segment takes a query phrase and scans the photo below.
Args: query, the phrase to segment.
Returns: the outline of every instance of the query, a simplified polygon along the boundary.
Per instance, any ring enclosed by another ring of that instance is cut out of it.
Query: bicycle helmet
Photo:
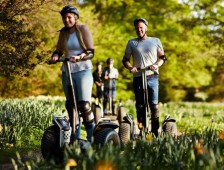
[[[142,18],[138,18],[134,20],[134,26],[136,26],[138,22],[143,22],[147,27],[148,25],[148,23],[146,19]]]
[[[66,14],[67,13],[72,13],[78,16],[79,19],[79,11],[77,10],[78,9],[69,5],[68,5],[64,7],[63,8],[60,13],[61,15],[62,16]]]

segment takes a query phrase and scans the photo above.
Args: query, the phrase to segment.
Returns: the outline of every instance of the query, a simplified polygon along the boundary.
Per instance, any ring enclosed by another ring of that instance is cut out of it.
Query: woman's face
[[[72,13],[66,13],[62,18],[63,22],[65,26],[65,27],[70,28],[74,26],[76,22],[76,16]]]

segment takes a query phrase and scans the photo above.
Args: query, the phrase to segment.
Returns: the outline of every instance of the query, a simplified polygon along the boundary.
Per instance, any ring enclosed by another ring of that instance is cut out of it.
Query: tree
[[[46,1],[42,0],[37,1],[29,0],[19,0],[21,1],[13,0],[4,0],[0,2],[0,64],[0,77],[2,80],[2,87],[1,96],[4,96],[8,82],[16,76],[24,76],[28,75],[30,70],[33,70],[38,63],[42,62],[43,54],[37,53],[36,49],[40,44],[40,42],[36,36],[34,35],[33,31],[32,22],[30,24],[27,16],[32,14],[36,9]]]
[[[117,83],[117,98],[122,100],[133,98],[132,87],[132,76],[123,66],[121,62],[127,41],[127,40],[136,36],[133,25],[133,20],[138,17],[145,17],[149,22],[148,35],[158,37],[161,39],[168,59],[167,63],[160,69],[160,96],[161,101],[169,101],[194,100],[194,95],[195,91],[201,91],[205,93],[211,98],[222,98],[224,92],[222,86],[224,79],[222,73],[224,69],[223,61],[223,5],[222,0],[199,0],[195,1],[191,0],[182,1],[168,0],[149,1],[141,0],[107,0],[103,1],[99,0],[86,0],[79,3],[76,1],[67,1],[63,0],[57,1],[50,0],[39,8],[34,5],[32,9],[34,14],[29,16],[30,12],[19,15],[15,21],[23,21],[22,29],[16,32],[21,32],[28,31],[29,33],[24,40],[30,38],[31,42],[37,41],[35,51],[29,58],[30,68],[34,68],[35,65],[44,58],[42,53],[54,50],[58,34],[57,31],[63,26],[59,12],[63,6],[69,3],[77,7],[80,12],[80,17],[79,21],[88,25],[93,35],[95,50],[95,55],[92,61],[94,65],[98,61],[104,62],[109,57],[115,58],[115,66],[119,69],[120,77]],[[33,70],[28,78],[18,78],[12,83],[4,87],[14,89],[17,84],[20,88],[20,95],[36,95],[40,94],[47,95],[54,95],[61,94],[61,89],[58,85],[60,73],[58,66],[39,65]],[[1,17],[0,38],[7,42],[7,46],[4,46],[5,43],[1,43],[5,50],[9,47],[13,52],[18,51],[13,45],[12,38],[7,41],[3,38],[3,31],[6,31],[7,23],[3,26]],[[19,65],[10,71],[22,71],[22,76],[28,72],[22,70]],[[3,61],[15,55],[22,56],[20,52],[10,56],[7,54]],[[6,38],[11,37],[9,32],[7,36]],[[16,11],[12,5],[8,10],[11,8]],[[35,56],[41,56],[38,60]],[[1,12],[1,16],[6,12]],[[0,9],[6,10],[6,7]],[[4,49],[0,47],[1,52]],[[10,1],[14,3],[17,1]]]
[[[41,60],[40,54],[34,55],[36,49],[40,43],[33,33],[32,29],[32,24],[30,24],[28,18],[27,20],[27,15],[32,13],[40,5],[45,1],[41,0],[37,2],[30,0],[23,0],[19,1],[13,0],[5,0],[0,3],[1,12],[0,15],[0,50],[1,54],[0,65],[0,76],[4,77],[11,78],[15,75],[26,75],[29,71],[29,70],[34,68]]]
[[[199,0],[196,2],[192,0],[180,2],[179,1],[167,0],[152,1],[138,0],[121,1],[115,0],[102,1],[96,0],[89,0],[88,2],[96,6],[94,11],[99,15],[98,19],[103,22],[104,27],[114,25],[121,30],[126,31],[125,38],[133,35],[133,27],[132,23],[135,17],[145,17],[149,22],[148,35],[159,37],[163,43],[165,51],[168,57],[168,62],[161,70],[160,82],[161,92],[161,98],[163,101],[190,99],[186,98],[188,94],[197,89],[205,89],[205,87],[209,87],[213,81],[213,74],[217,67],[218,61],[217,54],[220,56],[223,33],[222,6],[223,5],[221,0],[212,1],[208,0]]]
[[[223,9],[224,5],[222,0],[207,0],[193,1],[191,0],[186,3],[190,6],[191,6],[194,13],[192,13],[192,17],[188,20],[183,20],[183,23],[184,22],[191,27],[200,27],[201,29],[201,36],[206,36],[210,42],[210,46],[206,46],[206,50],[207,52],[211,52],[213,48],[213,56],[216,60],[216,66],[211,75],[212,75],[212,80],[209,86],[206,88],[210,97],[210,100],[223,100],[224,92],[223,86],[224,80],[223,73],[222,75],[224,68],[224,38],[223,40],[224,34],[224,11]],[[212,59],[208,59],[209,62]]]

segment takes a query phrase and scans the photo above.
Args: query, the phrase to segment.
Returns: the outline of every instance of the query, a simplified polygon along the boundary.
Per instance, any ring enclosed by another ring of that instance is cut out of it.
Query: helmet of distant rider
[[[138,18],[134,20],[134,26],[136,26],[138,22],[143,22],[147,27],[148,25],[148,21],[146,19],[142,18]]]
[[[63,8],[60,13],[61,15],[62,16],[66,14],[67,13],[72,13],[78,16],[79,19],[79,11],[77,10],[78,9],[69,5],[68,5],[64,7]]]

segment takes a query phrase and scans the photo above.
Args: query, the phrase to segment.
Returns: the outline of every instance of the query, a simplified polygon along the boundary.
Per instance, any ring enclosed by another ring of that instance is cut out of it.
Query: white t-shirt
[[[140,40],[139,38],[135,38],[128,41],[125,51],[125,53],[130,54],[130,58],[131,56],[133,61],[133,66],[137,68],[144,68],[156,63],[158,60],[158,56],[157,54],[159,50],[162,50],[163,52],[163,48],[160,39],[153,37],[148,37],[148,38],[144,40]],[[135,78],[136,77],[141,76],[141,72],[136,72],[138,73],[134,73]],[[153,72],[149,70],[145,73],[148,74],[152,74]]]
[[[107,76],[109,77],[110,80],[109,80],[104,80],[104,87],[109,88],[110,88],[110,81],[111,80],[111,81],[112,85],[111,83],[112,88],[116,88],[116,79],[118,79],[119,74],[117,69],[113,67],[114,68],[109,69],[107,66],[103,71],[103,76]]]

